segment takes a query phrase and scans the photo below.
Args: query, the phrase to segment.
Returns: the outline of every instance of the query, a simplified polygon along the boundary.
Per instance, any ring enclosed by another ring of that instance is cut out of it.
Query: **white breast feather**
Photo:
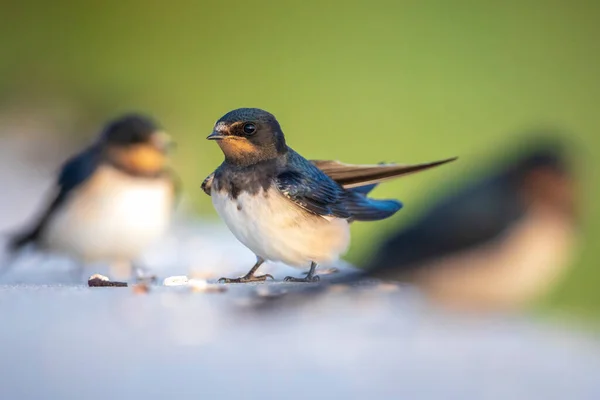
[[[313,215],[305,211],[274,189],[253,195],[243,191],[234,201],[224,192],[212,191],[211,195],[214,207],[237,239],[256,254],[266,260],[280,261],[292,266],[305,267],[313,261],[319,264],[328,264],[336,261],[348,248],[350,241],[349,223],[345,220],[336,218],[325,218]]]
[[[155,241],[168,229],[173,201],[172,187],[167,180],[155,180],[141,179],[124,175],[116,171],[106,170],[98,173],[99,176],[71,195],[66,204],[61,207],[50,221],[42,240],[44,247],[77,257],[86,261],[130,260],[139,256],[144,249]]]

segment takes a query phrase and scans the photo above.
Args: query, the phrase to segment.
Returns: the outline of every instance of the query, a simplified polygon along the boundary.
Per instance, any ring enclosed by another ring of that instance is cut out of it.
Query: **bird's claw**
[[[266,281],[268,277],[272,280],[274,280],[273,276],[269,274],[263,274],[265,275],[253,276],[245,276],[238,278],[227,278],[223,277],[218,280],[218,283],[242,283],[257,282],[261,282]]]
[[[320,281],[320,277],[318,275],[316,276],[310,277],[298,278],[290,276],[285,277],[284,280],[286,282],[308,283],[311,283]]]

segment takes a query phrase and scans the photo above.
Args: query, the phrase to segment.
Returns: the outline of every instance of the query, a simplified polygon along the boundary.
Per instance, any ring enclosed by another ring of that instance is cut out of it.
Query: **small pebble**
[[[181,286],[188,285],[189,281],[188,277],[186,276],[170,276],[172,277],[165,278],[163,282],[164,287],[165,286]]]
[[[206,289],[209,285],[207,281],[203,279],[192,278],[194,279],[188,279],[188,285],[192,287],[193,289],[201,291],[202,290]]]
[[[129,285],[125,282],[111,281],[108,277],[98,274],[93,274],[88,280],[88,286],[91,287],[126,287]]]
[[[95,280],[110,281],[110,279],[106,276],[99,274],[93,274],[93,275],[89,277],[88,281],[91,280]]]

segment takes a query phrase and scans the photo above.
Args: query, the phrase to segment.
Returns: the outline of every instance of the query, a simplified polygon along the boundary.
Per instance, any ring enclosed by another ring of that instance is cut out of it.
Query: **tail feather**
[[[378,185],[376,184],[371,184],[369,185],[361,186],[350,189],[352,192],[366,196],[367,195]]]
[[[7,245],[7,251],[10,253],[14,253],[31,243],[34,243],[37,239],[39,235],[39,231],[35,228],[34,230],[16,234],[9,238]]]
[[[384,219],[392,216],[403,207],[402,203],[396,200],[383,200],[367,198],[366,196],[356,195],[345,204],[347,210],[352,216],[352,220],[357,221],[375,221]]]

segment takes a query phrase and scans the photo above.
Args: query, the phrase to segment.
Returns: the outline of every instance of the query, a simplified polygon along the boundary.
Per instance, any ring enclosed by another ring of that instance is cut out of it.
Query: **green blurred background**
[[[354,225],[353,247],[347,258],[357,264],[368,255],[370,241],[419,214],[429,197],[450,178],[470,176],[478,163],[531,127],[550,126],[564,129],[580,145],[586,204],[590,205],[584,226],[586,243],[577,266],[542,305],[551,309],[600,316],[598,249],[593,245],[600,237],[599,211],[595,150],[598,143],[600,92],[600,1],[314,1],[190,1],[148,2],[140,0],[71,2],[0,1],[0,104],[4,115],[12,112],[25,123],[36,113],[45,114],[47,123],[80,145],[90,139],[104,120],[124,111],[138,110],[154,114],[173,135],[179,144],[174,161],[197,212],[216,217],[208,198],[199,190],[199,184],[223,159],[217,146],[204,140],[216,119],[231,109],[246,106],[264,108],[278,116],[291,146],[309,158],[332,158],[354,163],[370,163],[380,161],[421,162],[459,155],[459,163],[381,186],[375,195],[400,197],[406,208],[388,222]]]

